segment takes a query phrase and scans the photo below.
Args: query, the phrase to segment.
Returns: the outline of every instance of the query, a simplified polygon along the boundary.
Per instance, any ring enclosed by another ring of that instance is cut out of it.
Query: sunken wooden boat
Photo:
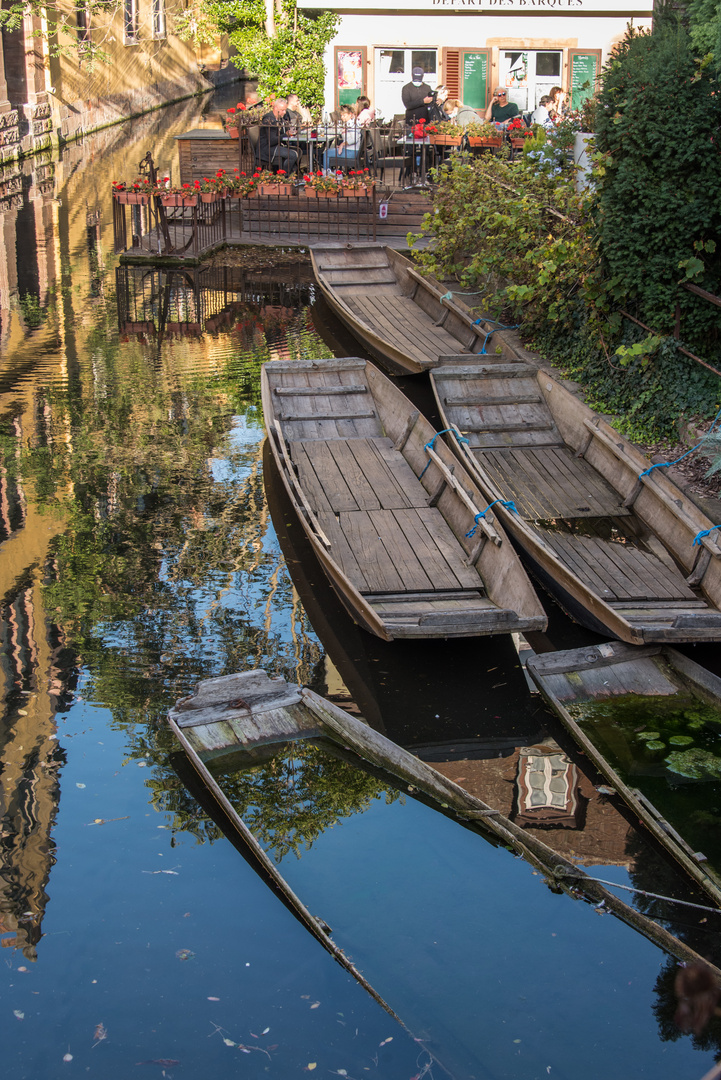
[[[527,661],[527,668],[539,689],[585,754],[611,786],[608,795],[617,794],[713,900],[721,906],[721,846],[716,839],[719,829],[713,827],[711,805],[717,805],[721,788],[721,758],[704,746],[715,746],[721,733],[721,680],[673,648],[663,645],[635,647],[616,642],[572,650],[535,655]],[[707,850],[697,850],[700,841]]]
[[[469,357],[482,351],[490,328],[476,321],[464,305],[457,303],[436,279],[422,276],[404,256],[383,245],[370,243],[341,246],[314,244],[310,252],[316,279],[327,302],[342,322],[373,356],[395,373],[418,373],[436,365],[442,357],[465,355]],[[499,334],[497,342],[502,351],[506,349]]]
[[[354,754],[359,766],[383,770],[410,797],[430,800],[440,812],[456,817],[462,824],[523,857],[546,877],[556,891],[601,905],[677,959],[694,963],[701,958],[692,948],[647,916],[631,908],[592,877],[510,819],[409,752],[307,688],[293,686],[258,669],[201,681],[192,696],[178,701],[168,717],[169,726],[183,748],[195,772],[222,813],[226,824],[245,844],[283,898],[324,946],[391,1015],[396,1015],[332,939],[328,924],[311,912],[283,878],[281,872],[223,792],[219,769],[237,766],[238,761],[250,764],[271,752],[282,753],[285,746],[303,738],[335,746],[341,755]]]
[[[721,639],[721,548],[713,524],[659,468],[652,468],[640,452],[549,373],[526,364],[457,364],[450,362],[430,373],[444,428],[455,428],[467,442],[449,436],[453,448],[477,481],[489,502],[497,499],[514,505],[494,507],[537,577],[573,618],[592,630],[635,644],[654,642],[695,642]]]
[[[545,628],[547,618],[514,548],[491,514],[480,516],[486,505],[480,490],[433,429],[395,385],[370,363],[362,359],[347,358],[312,361],[274,361],[263,365],[261,381],[265,422],[271,447],[284,484],[324,570],[348,612],[362,627],[384,639],[477,636]]]

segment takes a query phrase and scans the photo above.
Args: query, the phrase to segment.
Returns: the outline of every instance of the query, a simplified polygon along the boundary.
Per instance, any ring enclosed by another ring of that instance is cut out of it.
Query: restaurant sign
[[[634,5],[632,0],[391,0],[384,3],[380,0],[299,0],[298,6],[302,8],[354,11],[362,12],[366,10],[376,13],[383,11],[389,14],[405,11],[423,12],[488,13],[499,14],[528,13],[552,13],[561,15],[567,13],[632,15],[651,18],[653,9],[647,4]]]

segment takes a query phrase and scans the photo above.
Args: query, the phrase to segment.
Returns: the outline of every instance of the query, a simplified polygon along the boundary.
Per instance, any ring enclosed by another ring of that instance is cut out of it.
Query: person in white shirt
[[[362,127],[366,126],[374,120],[375,116],[375,110],[371,108],[370,100],[365,96],[358,96],[355,107],[356,117],[356,123]]]
[[[344,105],[341,109],[340,120],[343,132],[341,141],[327,151],[324,164],[327,169],[342,169],[356,162],[359,154],[363,134],[357,123],[354,106]]]
[[[553,121],[550,115],[548,107],[550,99],[547,95],[543,95],[540,99],[537,107],[531,117],[531,124],[539,124],[548,129],[553,128]]]

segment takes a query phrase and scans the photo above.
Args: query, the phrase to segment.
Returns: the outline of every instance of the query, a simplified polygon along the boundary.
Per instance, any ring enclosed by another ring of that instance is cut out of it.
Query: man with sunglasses
[[[504,124],[519,115],[520,110],[516,104],[508,101],[507,92],[506,88],[502,87],[497,87],[493,97],[485,113],[485,120]]]

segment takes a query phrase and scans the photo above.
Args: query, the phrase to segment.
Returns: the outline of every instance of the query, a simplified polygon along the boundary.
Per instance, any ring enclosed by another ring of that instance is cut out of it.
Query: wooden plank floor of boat
[[[397,349],[409,355],[418,363],[426,366],[437,361],[439,356],[465,351],[461,342],[442,327],[436,326],[431,317],[410,298],[390,292],[377,293],[371,296],[340,292],[340,296],[354,314],[377,334]]]

